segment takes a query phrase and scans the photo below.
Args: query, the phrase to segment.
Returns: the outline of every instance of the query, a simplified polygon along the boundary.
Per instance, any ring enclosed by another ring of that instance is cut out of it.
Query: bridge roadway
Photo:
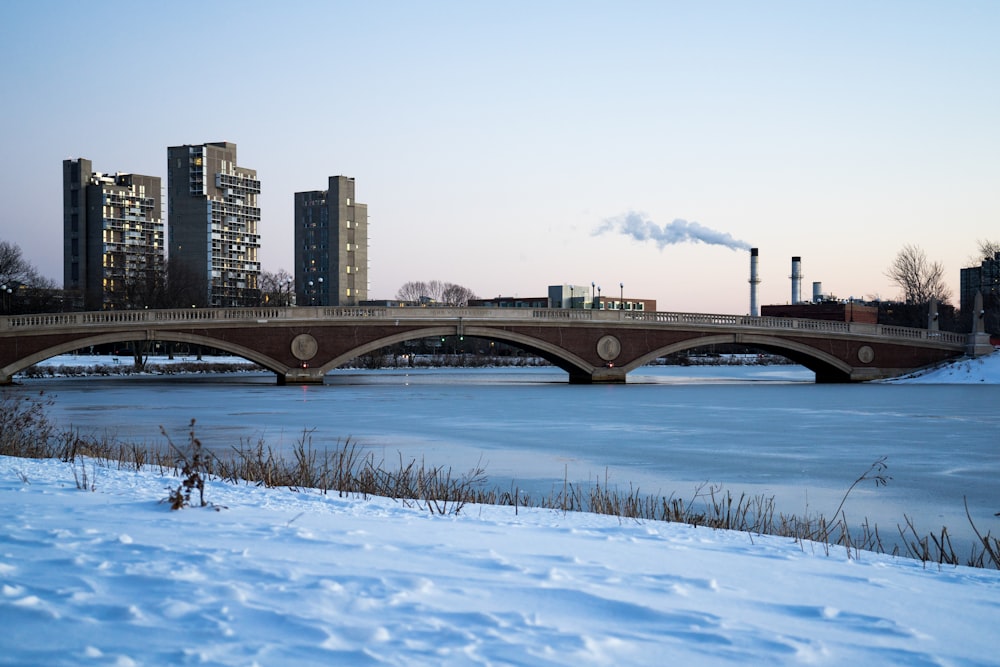
[[[571,383],[624,383],[629,372],[663,355],[715,344],[739,344],[784,356],[815,371],[817,382],[854,382],[892,377],[958,357],[969,349],[970,336],[940,331],[818,320],[687,313],[576,309],[329,307],[321,306],[80,312],[20,315],[0,318],[0,384],[11,384],[14,374],[48,358],[95,345],[141,340],[182,342],[214,348],[251,360],[276,373],[278,384],[322,383],[324,374],[358,356],[403,341],[440,336],[467,336],[501,341],[536,354],[568,372]]]

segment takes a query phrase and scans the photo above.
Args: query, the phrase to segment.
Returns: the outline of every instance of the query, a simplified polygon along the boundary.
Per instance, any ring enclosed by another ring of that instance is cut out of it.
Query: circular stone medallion
[[[621,349],[621,343],[616,337],[609,335],[605,335],[598,340],[597,345],[597,352],[600,358],[606,361],[613,361],[620,355]]]
[[[857,355],[859,360],[863,363],[867,364],[872,362],[874,358],[874,353],[873,349],[869,346],[866,345],[859,348]]]
[[[315,338],[308,334],[300,334],[295,337],[291,344],[291,352],[296,358],[302,361],[308,361],[314,357],[318,349],[318,344]]]

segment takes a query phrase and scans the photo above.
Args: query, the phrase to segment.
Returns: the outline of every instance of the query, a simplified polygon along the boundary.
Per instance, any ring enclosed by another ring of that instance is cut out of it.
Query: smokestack
[[[802,280],[801,265],[801,257],[797,256],[793,256],[791,260],[791,301],[792,305],[799,304],[801,297],[801,284]]]
[[[823,301],[822,286],[822,282],[813,282],[813,303],[820,303]]]
[[[758,248],[751,248],[750,251],[750,315],[754,317],[759,317],[759,311],[757,297],[757,286],[760,282],[758,275]]]

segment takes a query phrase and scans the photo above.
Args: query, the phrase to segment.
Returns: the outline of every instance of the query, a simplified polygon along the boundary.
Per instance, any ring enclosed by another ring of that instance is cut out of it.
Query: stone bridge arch
[[[132,343],[138,340],[152,340],[193,344],[224,351],[253,362],[281,376],[288,371],[287,366],[263,354],[248,347],[220,339],[191,333],[167,330],[157,331],[153,339],[145,336],[137,337],[124,332],[117,332],[93,335],[62,342],[38,351],[0,370],[0,374],[5,374],[9,377],[47,359],[91,346],[119,343]]]
[[[638,358],[624,367],[626,373],[653,361],[659,357],[711,345],[730,344],[745,345],[783,356],[807,368],[815,373],[818,381],[839,382],[849,381],[853,369],[849,364],[830,354],[799,342],[773,336],[752,334],[720,334],[692,338],[661,347]]]
[[[407,341],[458,335],[506,342],[538,356],[569,373],[571,377],[584,376],[589,377],[594,368],[579,356],[561,347],[537,338],[512,331],[486,326],[467,326],[462,327],[461,334],[456,334],[456,326],[438,326],[407,330],[399,333],[374,339],[342,353],[317,368],[317,372],[323,375],[359,356]]]

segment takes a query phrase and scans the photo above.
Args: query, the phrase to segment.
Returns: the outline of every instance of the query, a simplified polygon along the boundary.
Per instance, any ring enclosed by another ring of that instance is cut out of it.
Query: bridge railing
[[[739,315],[622,310],[509,308],[391,308],[382,306],[339,307],[318,306],[310,307],[204,308],[161,310],[130,310],[16,315],[0,318],[0,331],[60,329],[64,328],[114,326],[133,324],[161,325],[196,321],[215,322],[265,322],[277,320],[413,320],[417,319],[458,320],[507,320],[592,321],[632,321],[667,325],[803,331],[866,335],[907,340],[930,340],[946,344],[963,344],[968,340],[966,334],[862,323],[775,317],[758,317]]]

